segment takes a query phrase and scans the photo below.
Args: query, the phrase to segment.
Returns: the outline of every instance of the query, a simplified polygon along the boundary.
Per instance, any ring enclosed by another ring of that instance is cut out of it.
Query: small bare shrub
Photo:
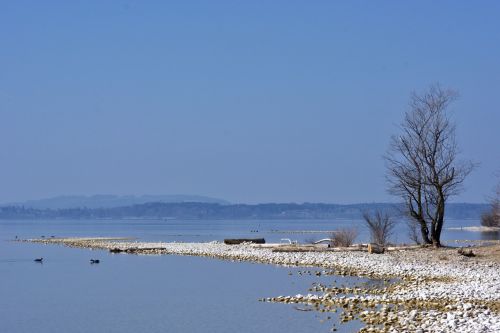
[[[383,213],[380,211],[376,211],[373,215],[367,212],[363,213],[363,217],[368,228],[370,232],[372,242],[382,246],[385,246],[388,242],[394,228],[395,222],[392,218],[388,213]]]
[[[353,228],[343,228],[345,229],[340,229],[336,231],[331,234],[331,246],[336,247],[347,247],[351,246],[354,242],[358,235],[358,233],[357,229]]]

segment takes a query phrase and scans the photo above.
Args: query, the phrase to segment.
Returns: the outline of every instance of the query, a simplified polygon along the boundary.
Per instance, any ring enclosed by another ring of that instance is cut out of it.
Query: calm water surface
[[[220,240],[226,237],[264,237],[269,241],[278,241],[282,238],[303,239],[312,237],[323,238],[323,234],[305,235],[276,231],[311,230],[331,230],[341,226],[362,225],[358,221],[121,221],[0,221],[0,332],[236,332],[329,332],[334,322],[341,332],[352,332],[362,326],[356,322],[338,325],[335,315],[331,320],[324,321],[326,315],[310,312],[298,311],[291,305],[258,302],[258,298],[284,295],[305,294],[313,282],[348,284],[360,283],[367,280],[331,276],[319,277],[294,274],[300,269],[248,263],[229,262],[198,257],[114,255],[107,252],[68,248],[60,246],[12,242],[16,235],[20,238],[47,236],[125,236],[154,241],[197,241]],[[478,233],[450,231],[443,238],[476,239],[481,237]],[[477,225],[477,221],[458,221],[447,226]],[[100,258],[101,264],[90,265],[89,258]],[[35,257],[45,257],[43,264],[32,262]],[[359,240],[367,237],[362,231]]]

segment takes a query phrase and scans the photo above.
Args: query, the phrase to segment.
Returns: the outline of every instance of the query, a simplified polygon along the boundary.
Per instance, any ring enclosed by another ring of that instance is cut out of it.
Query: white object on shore
[[[292,239],[287,238],[283,238],[283,239],[280,240],[283,241],[288,241],[290,245],[291,244],[297,244],[297,243],[296,239],[295,241],[290,240]]]
[[[321,239],[317,241],[313,242],[313,244],[319,244],[325,242],[332,242],[333,240],[329,238],[324,238],[326,239]]]

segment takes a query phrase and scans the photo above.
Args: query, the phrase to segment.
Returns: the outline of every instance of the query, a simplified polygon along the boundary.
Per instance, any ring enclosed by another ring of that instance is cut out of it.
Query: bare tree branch
[[[440,237],[444,219],[446,203],[449,197],[460,193],[464,180],[474,167],[472,161],[458,162],[457,157],[459,152],[456,140],[456,127],[447,114],[447,109],[451,103],[457,99],[458,93],[449,89],[444,89],[435,83],[426,92],[419,94],[413,93],[410,98],[410,109],[406,114],[400,127],[401,135],[392,137],[388,152],[384,157],[386,162],[389,192],[394,195],[400,196],[407,205],[407,215],[421,226],[422,242],[440,247]]]

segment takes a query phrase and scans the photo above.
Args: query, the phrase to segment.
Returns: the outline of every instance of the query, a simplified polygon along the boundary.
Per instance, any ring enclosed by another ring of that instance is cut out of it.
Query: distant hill
[[[20,206],[0,207],[0,219],[55,219],[59,218],[66,219],[232,219],[236,220],[247,219],[334,219],[338,218],[351,219],[360,219],[364,211],[379,210],[386,211],[396,216],[401,216],[403,206],[399,204],[379,203],[341,205],[335,204],[308,203],[300,204],[274,203],[250,205],[246,204],[229,204],[194,202],[177,202],[171,203],[154,202],[117,207],[93,208],[86,207],[58,209],[32,208]],[[447,207],[447,213],[446,218],[457,219],[479,219],[482,213],[489,209],[489,205],[485,204],[450,203]]]
[[[213,203],[224,205],[230,203],[224,200],[209,197],[192,195],[146,195],[138,196],[128,195],[124,196],[112,195],[96,195],[90,196],[68,195],[66,196],[59,196],[51,198],[6,204],[0,206],[20,206],[28,208],[41,209],[60,209],[83,208],[108,208],[130,206],[152,202],[163,203],[177,203],[190,202]]]

